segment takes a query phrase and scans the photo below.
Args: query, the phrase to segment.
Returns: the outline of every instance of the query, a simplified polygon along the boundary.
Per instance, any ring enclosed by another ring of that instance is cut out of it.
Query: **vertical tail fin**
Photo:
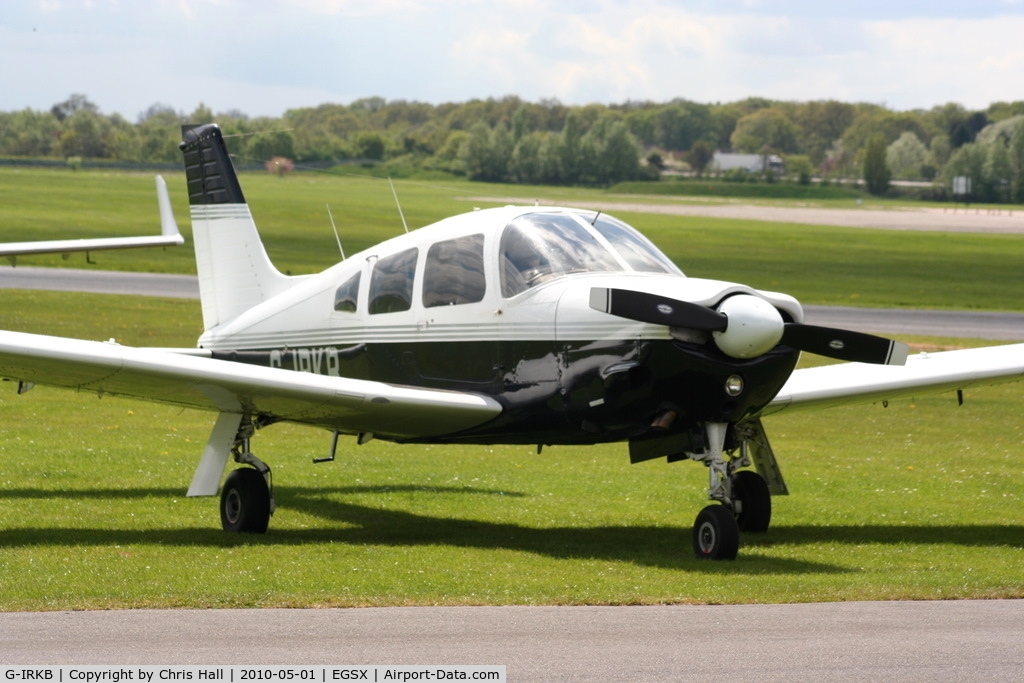
[[[232,319],[256,305],[288,289],[292,279],[280,273],[269,260],[246,202],[230,159],[219,127],[215,124],[183,126],[181,149],[184,155],[203,317],[205,330],[209,330]]]

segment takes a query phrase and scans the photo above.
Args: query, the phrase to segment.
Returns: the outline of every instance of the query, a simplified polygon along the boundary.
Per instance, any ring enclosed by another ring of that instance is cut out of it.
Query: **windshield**
[[[593,219],[587,221],[609,242],[623,260],[634,270],[642,272],[667,273],[678,273],[676,266],[645,237],[632,227],[610,216],[599,214]]]
[[[569,214],[533,213],[518,217],[506,227],[501,239],[501,283],[503,296],[510,297],[547,281],[575,272],[587,272],[618,271],[622,269],[612,254],[590,233]]]

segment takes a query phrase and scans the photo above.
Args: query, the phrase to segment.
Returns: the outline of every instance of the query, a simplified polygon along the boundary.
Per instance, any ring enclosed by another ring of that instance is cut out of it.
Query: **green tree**
[[[704,140],[697,140],[686,155],[686,161],[696,173],[698,177],[702,177],[708,166],[711,162],[714,156],[714,150],[710,144]]]
[[[254,134],[250,139],[246,149],[246,155],[252,160],[262,162],[277,157],[291,159],[295,158],[295,147],[293,135],[290,131],[279,130]]]
[[[984,169],[987,153],[985,147],[976,143],[966,143],[954,151],[944,169],[942,177],[945,182],[951,185],[954,178],[961,176],[971,178],[972,196],[980,196],[984,191]]]
[[[759,110],[740,119],[731,137],[732,148],[740,152],[759,153],[767,149],[783,153],[795,153],[799,151],[799,143],[800,129],[777,108],[768,108]]]
[[[579,166],[583,171],[581,178],[584,182],[606,185],[638,177],[640,168],[640,147],[624,122],[614,117],[607,116],[598,120],[581,140],[581,158]]]
[[[543,137],[550,134],[543,132],[532,132],[519,138],[514,147],[510,164],[510,176],[517,182],[531,184],[543,183],[542,177],[543,173],[543,162],[541,156]]]
[[[887,145],[896,141],[902,133],[908,131],[913,132],[920,140],[931,139],[927,134],[923,114],[912,112],[892,112],[875,105],[858,105],[859,110],[853,121],[842,135],[843,148],[854,154],[866,148],[868,140],[876,134],[882,134]]]
[[[511,170],[514,145],[512,134],[508,126],[503,122],[494,127],[490,133],[489,142],[496,181],[507,182],[511,179]]]
[[[738,122],[742,118],[748,113],[739,105],[734,103],[713,106],[711,111],[717,133],[717,137],[714,143],[715,149],[724,150],[730,149],[731,143],[731,137],[734,132]]]
[[[557,153],[560,182],[566,184],[574,184],[580,182],[581,139],[582,141],[582,134],[580,130],[579,119],[574,112],[570,112],[566,119],[565,126],[557,140]]]
[[[668,105],[658,108],[653,121],[654,129],[653,144],[666,150],[681,151],[690,149],[699,139],[714,140],[716,133],[716,126],[709,107],[688,101],[678,100]]]
[[[53,154],[61,124],[51,112],[37,112],[30,109],[9,113],[0,113],[0,153],[18,156],[48,156]]]
[[[982,112],[974,112],[962,120],[959,120],[952,124],[949,134],[950,141],[953,147],[956,148],[974,141],[977,134],[987,126],[989,122],[987,116]]]
[[[115,159],[127,161],[141,161],[141,147],[138,129],[118,114],[114,114],[109,117],[110,128],[106,136],[106,147],[109,155]]]
[[[886,162],[891,170],[893,176],[899,178],[917,178],[921,176],[922,169],[928,160],[929,150],[913,132],[907,131],[888,147],[886,154]]]
[[[1008,200],[1013,172],[1007,145],[1000,141],[996,141],[987,146],[985,162],[983,166],[983,174],[984,194],[989,201],[996,201],[1000,202]]]
[[[881,134],[876,134],[869,139],[865,151],[863,170],[863,176],[868,190],[871,194],[878,195],[884,194],[888,189],[891,178],[891,173],[886,161],[887,146],[885,136]]]
[[[384,136],[379,133],[370,131],[361,131],[352,136],[351,144],[353,156],[362,159],[383,160],[387,146]]]
[[[1012,170],[1011,195],[1011,201],[1019,203],[1024,202],[1024,119],[1018,125],[1011,138],[1008,148],[1008,157],[1010,166]]]
[[[73,94],[66,100],[53,105],[50,111],[60,122],[64,122],[68,118],[81,111],[90,112],[97,115],[99,112],[97,105],[92,102],[83,94]]]
[[[789,155],[784,158],[785,174],[797,177],[799,184],[804,185],[810,185],[814,167],[810,159],[807,155]]]
[[[107,144],[107,138],[111,129],[110,121],[93,110],[88,108],[81,108],[64,120],[64,130],[57,147],[57,152],[63,157],[76,156],[94,158],[104,158],[109,156]]]
[[[952,148],[947,134],[938,134],[932,138],[929,149],[933,163],[939,167],[944,166],[948,161],[952,153]]]
[[[215,117],[211,109],[200,101],[195,110],[187,117],[188,121],[195,124],[202,124],[215,122],[217,117]]]
[[[500,126],[494,129],[489,128],[485,122],[479,121],[472,127],[459,152],[459,156],[469,179],[488,182],[500,182],[508,180],[512,156],[511,135],[506,126]]]
[[[285,116],[288,127],[293,128],[295,158],[303,160],[337,159],[349,157],[352,153],[346,141],[360,130],[361,123],[359,118],[342,105],[332,104],[325,104],[314,108],[306,108],[288,111]]]
[[[139,150],[140,159],[147,161],[172,163],[181,161],[181,153],[178,146],[181,141],[181,118],[174,110],[169,107],[157,110],[151,107],[145,119],[137,125]]]
[[[817,166],[825,160],[827,152],[836,140],[840,139],[853,120],[856,112],[855,106],[832,100],[826,101],[815,101],[802,104],[796,106],[792,118],[801,130],[801,147],[810,158],[811,163]]]
[[[989,125],[977,134],[975,141],[984,144],[989,144],[997,141],[1001,141],[1005,144],[1009,143],[1018,127],[1024,120],[1024,115],[1017,115]]]
[[[460,158],[460,152],[470,134],[465,131],[450,131],[447,137],[439,147],[430,164],[437,169],[459,174],[466,173]]]
[[[989,120],[996,122],[1024,114],[1024,101],[1016,101],[1012,102],[998,102],[990,104],[985,113]]]

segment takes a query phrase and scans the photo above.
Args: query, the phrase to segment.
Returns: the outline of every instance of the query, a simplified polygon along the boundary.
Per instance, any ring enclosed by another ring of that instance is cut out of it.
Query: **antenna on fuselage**
[[[329,204],[325,204],[327,209],[332,226],[337,242],[341,255],[343,261],[346,257],[343,249],[339,234],[334,221],[332,213],[330,209]]]
[[[592,226],[595,225],[602,212],[602,210],[598,210],[593,219],[591,223]]]
[[[406,233],[408,233],[408,227],[402,211],[398,197],[392,181],[391,177],[388,177],[389,184],[390,184],[393,195]]]

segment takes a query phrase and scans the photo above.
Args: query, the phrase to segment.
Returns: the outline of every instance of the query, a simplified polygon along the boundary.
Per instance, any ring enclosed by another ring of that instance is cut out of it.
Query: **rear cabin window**
[[[621,267],[611,253],[591,234],[570,215],[562,214],[534,213],[521,216],[512,221],[503,232],[500,245],[501,263],[501,284],[503,297],[511,297],[547,281],[572,273],[583,272],[620,271]]]
[[[335,299],[334,310],[340,312],[353,313],[357,311],[357,304],[361,273],[357,273],[346,281],[337,289]]]
[[[478,234],[435,243],[428,251],[423,278],[423,307],[433,307],[457,305],[480,302],[484,297],[486,289],[483,254],[484,235]]]
[[[379,260],[375,264],[371,275],[369,295],[369,314],[377,314],[399,312],[409,310],[411,306],[415,269],[419,249],[413,248]]]

